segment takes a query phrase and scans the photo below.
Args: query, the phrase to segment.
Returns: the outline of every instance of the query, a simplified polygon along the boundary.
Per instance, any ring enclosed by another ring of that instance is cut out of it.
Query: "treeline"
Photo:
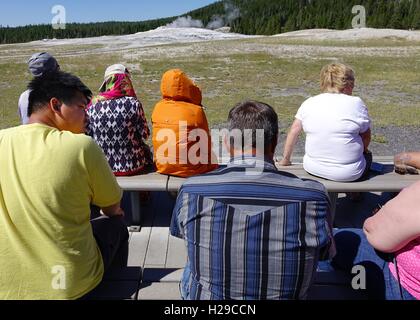
[[[167,24],[177,18],[175,17],[171,17],[169,18],[138,22],[110,22],[88,23],[70,23],[66,24],[66,28],[57,30],[53,29],[51,24],[37,25],[30,25],[22,27],[16,27],[12,28],[8,27],[0,27],[0,44],[29,42],[30,41],[48,39],[78,38],[95,37],[107,35],[120,35],[133,34],[139,32],[148,31]]]
[[[195,19],[201,20],[205,26],[217,17],[223,17],[234,33],[235,32],[252,35],[269,35],[304,29],[320,28],[339,29],[347,29],[352,27],[352,21],[355,15],[351,12],[354,5],[361,5],[366,8],[367,28],[420,29],[420,0],[224,0],[187,13],[183,16],[189,15]],[[54,30],[51,25],[34,25],[12,28],[0,27],[0,44],[26,42],[35,40],[59,38],[78,38],[108,35],[121,35],[147,31],[168,24],[178,17],[167,18],[138,22],[109,22],[82,24],[73,23],[67,24],[65,30]],[[235,19],[228,19],[234,15]]]
[[[353,6],[358,5],[364,6],[366,10],[366,26],[373,28],[416,29],[420,29],[420,0],[278,0],[274,1],[268,0],[232,0],[241,10],[241,17],[236,20],[232,23],[232,31],[240,33],[253,35],[257,34],[266,35],[270,35],[298,30],[318,28],[339,29],[339,30],[352,28],[352,21],[355,16],[352,12]]]

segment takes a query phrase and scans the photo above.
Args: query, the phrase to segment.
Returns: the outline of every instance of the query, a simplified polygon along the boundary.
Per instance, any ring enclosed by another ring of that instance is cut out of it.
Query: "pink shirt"
[[[401,250],[396,253],[397,259],[397,264],[400,281],[402,286],[414,297],[420,301],[420,238],[418,238],[405,247]],[[389,266],[391,273],[394,275],[395,279],[398,279],[396,269],[394,264],[390,262]]]
[[[385,252],[394,252],[396,256],[398,271],[393,263],[389,263],[389,268],[395,279],[399,278],[402,286],[414,297],[420,300],[420,180],[412,185],[404,189],[397,197],[390,201],[374,216],[366,220],[364,227],[365,232],[371,245],[380,251]]]

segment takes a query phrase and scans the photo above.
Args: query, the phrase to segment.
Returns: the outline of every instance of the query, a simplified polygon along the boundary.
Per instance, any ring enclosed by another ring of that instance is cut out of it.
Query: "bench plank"
[[[117,177],[118,183],[123,190],[130,191],[166,191],[166,185],[168,181],[169,177],[165,175],[163,175],[156,173],[150,173],[148,174],[135,176],[125,177]]]
[[[149,243],[147,250],[145,262],[145,266],[157,266],[164,267],[166,263],[167,254],[169,239],[169,227],[153,227],[151,233]]]
[[[368,179],[360,182],[340,182],[332,181],[317,177],[311,175],[304,170],[302,164],[286,167],[278,166],[278,170],[293,174],[302,179],[307,179],[321,182],[326,188],[330,192],[397,192],[420,180],[420,175],[400,175],[394,172],[393,171],[393,164],[384,164],[384,173],[380,174],[371,173]]]
[[[140,287],[138,294],[138,300],[181,300],[179,289],[179,282],[157,282],[149,283],[143,282]]]
[[[172,236],[170,236],[169,239],[167,258],[165,267],[168,268],[184,268],[187,261],[187,250],[185,242],[183,239],[179,239]]]

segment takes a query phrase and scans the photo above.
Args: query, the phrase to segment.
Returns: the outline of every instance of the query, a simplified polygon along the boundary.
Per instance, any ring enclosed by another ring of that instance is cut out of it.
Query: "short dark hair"
[[[55,98],[66,104],[70,104],[73,102],[77,92],[82,93],[88,101],[92,98],[92,91],[77,77],[71,74],[60,71],[49,73],[35,78],[29,83],[28,88],[30,91],[28,109],[28,116],[39,110],[44,108],[52,98]]]
[[[242,133],[242,148],[244,145],[244,130],[252,130],[252,147],[257,149],[256,129],[264,130],[264,153],[267,153],[269,147],[275,147],[277,139],[279,128],[278,119],[278,115],[270,105],[261,102],[253,101],[245,101],[236,105],[229,113],[228,119],[229,125],[229,131],[232,132],[232,130],[239,129]],[[231,138],[231,144],[233,139]]]

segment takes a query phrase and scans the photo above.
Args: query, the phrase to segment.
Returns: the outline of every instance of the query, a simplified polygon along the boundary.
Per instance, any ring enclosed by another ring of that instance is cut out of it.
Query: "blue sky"
[[[66,10],[66,22],[91,22],[117,20],[120,21],[137,21],[179,15],[191,10],[216,2],[216,0],[128,0],[115,0],[111,1],[101,0],[43,0],[39,1],[9,0],[1,2],[0,21],[0,25],[18,26],[30,24],[50,23],[55,15],[50,12],[55,5],[62,5]]]

